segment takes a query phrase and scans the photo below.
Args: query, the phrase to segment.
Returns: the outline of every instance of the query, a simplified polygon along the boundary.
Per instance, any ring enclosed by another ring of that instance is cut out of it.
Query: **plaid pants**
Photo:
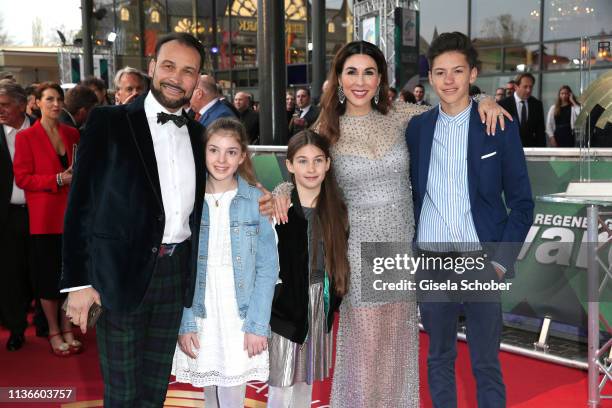
[[[136,311],[129,313],[122,313],[104,310],[97,324],[97,340],[102,374],[105,386],[104,395],[104,407],[134,408],[139,407],[163,407],[166,395],[183,308],[182,296],[183,292],[183,276],[189,260],[189,245],[180,245],[172,256],[158,259],[150,284],[142,303]]]

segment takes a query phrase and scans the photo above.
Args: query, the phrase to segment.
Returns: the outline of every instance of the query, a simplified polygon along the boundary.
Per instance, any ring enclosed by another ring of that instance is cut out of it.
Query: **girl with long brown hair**
[[[361,260],[361,247],[363,242],[404,242],[408,253],[414,232],[414,220],[409,173],[409,158],[405,136],[408,120],[430,108],[402,102],[391,104],[387,98],[389,83],[385,56],[375,45],[364,41],[354,41],[343,46],[335,56],[327,79],[328,83],[321,102],[321,113],[314,129],[330,141],[333,168],[347,206],[350,229],[348,244],[348,258],[351,270],[347,293],[339,309],[340,314],[331,402],[331,407],[363,408],[376,407],[419,408],[418,336],[417,306],[415,301],[404,294],[395,295],[373,291],[368,282],[371,276],[362,277]],[[482,120],[490,130],[504,111],[490,98],[479,102],[479,110]],[[283,208],[287,199],[277,199],[275,205],[278,218],[283,222],[287,221]]]
[[[270,350],[270,371],[268,401],[268,408],[310,407],[313,382],[327,379],[330,373],[333,341],[331,332],[335,312],[348,288],[349,268],[347,253],[348,214],[330,165],[330,142],[313,131],[305,130],[292,137],[288,143],[286,164],[296,187],[292,197],[293,206],[288,211],[289,222],[277,225],[280,272],[272,308]]]

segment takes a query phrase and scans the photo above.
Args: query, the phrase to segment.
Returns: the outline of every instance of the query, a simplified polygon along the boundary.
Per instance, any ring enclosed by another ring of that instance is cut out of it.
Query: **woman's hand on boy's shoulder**
[[[191,332],[193,333],[187,333],[179,335],[178,342],[180,349],[187,355],[193,359],[197,359],[197,352],[200,347],[199,341],[197,333]]]
[[[263,194],[259,199],[259,210],[262,215],[268,217],[271,223],[277,222],[278,223],[288,223],[288,211],[290,204],[290,196],[280,195],[275,196],[258,182],[257,186]]]
[[[245,333],[244,338],[244,350],[247,350],[249,358],[260,354],[267,349],[267,336],[261,336],[251,333]]]

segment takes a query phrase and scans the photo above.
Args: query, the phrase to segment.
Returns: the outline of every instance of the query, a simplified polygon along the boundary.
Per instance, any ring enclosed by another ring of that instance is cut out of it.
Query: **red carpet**
[[[87,347],[83,354],[62,359],[52,355],[46,340],[35,337],[31,327],[27,333],[27,342],[19,352],[6,352],[5,344],[9,332],[0,329],[0,387],[19,386],[36,386],[75,387],[77,400],[81,403],[45,403],[0,403],[0,407],[33,407],[37,408],[56,407],[101,407],[102,385],[98,364],[95,337],[89,332],[83,341]],[[586,406],[587,393],[585,372],[563,367],[502,352],[502,363],[507,389],[508,407],[527,408],[570,408]],[[459,355],[457,363],[457,382],[460,408],[476,408],[475,386],[471,372],[466,344],[459,343]],[[166,406],[182,407],[191,406],[202,406],[202,391],[183,385],[171,385]],[[428,396],[425,371],[427,335],[421,335],[421,398],[423,407],[431,407],[431,402]],[[247,407],[264,407],[266,391],[264,385],[253,384],[249,386],[245,403]],[[315,385],[313,408],[327,407],[330,383]],[[612,401],[603,401],[602,407],[612,407]]]

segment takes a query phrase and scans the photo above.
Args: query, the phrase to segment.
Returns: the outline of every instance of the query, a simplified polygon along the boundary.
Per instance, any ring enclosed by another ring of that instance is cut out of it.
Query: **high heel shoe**
[[[52,342],[51,344],[51,339],[55,337],[59,337],[63,339],[62,335],[61,333],[57,333],[55,334],[51,334],[47,337],[50,343],[51,348],[51,352],[55,355],[59,357],[66,357],[70,355],[70,347],[66,342],[62,342],[60,346],[56,348],[54,348]]]
[[[82,352],[83,350],[83,346],[82,342],[76,339],[73,334],[73,339],[71,342],[65,342],[68,344],[69,348],[71,354],[78,354]],[[63,334],[62,335],[68,334],[72,334],[74,333],[71,331],[65,331],[61,333]]]

